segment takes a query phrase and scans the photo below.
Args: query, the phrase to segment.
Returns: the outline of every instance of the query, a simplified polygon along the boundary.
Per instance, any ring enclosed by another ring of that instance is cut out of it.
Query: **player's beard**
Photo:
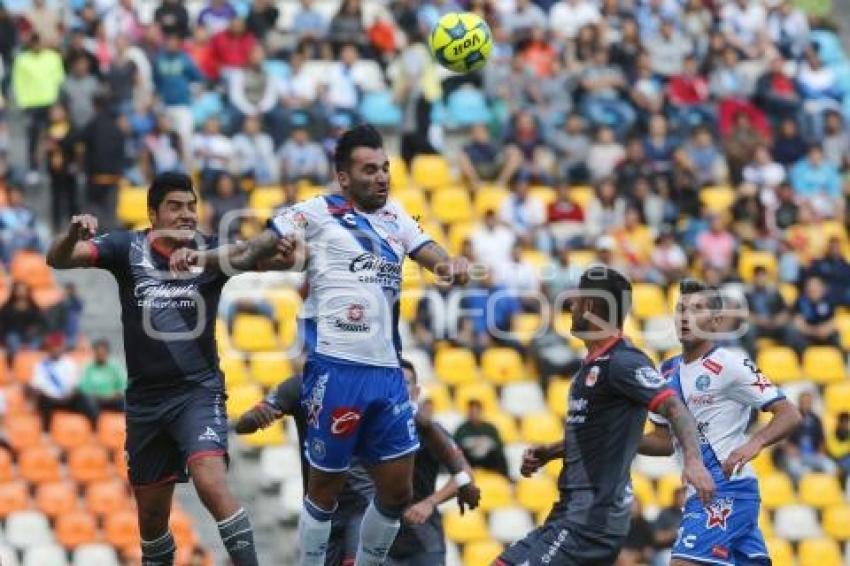
[[[388,193],[380,194],[376,193],[376,189],[373,188],[371,182],[359,182],[353,179],[348,188],[348,192],[349,196],[359,208],[367,212],[372,212],[386,205],[388,198]]]

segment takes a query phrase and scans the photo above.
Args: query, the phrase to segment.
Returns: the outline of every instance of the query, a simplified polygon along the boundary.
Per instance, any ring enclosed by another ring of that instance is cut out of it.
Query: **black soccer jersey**
[[[630,468],[643,433],[647,412],[673,394],[646,355],[623,338],[615,338],[589,355],[574,378],[570,389],[569,408],[566,420],[564,468],[558,481],[561,494],[560,510],[564,519],[575,524],[587,526],[600,533],[624,535],[628,532],[632,494],[630,482]]]
[[[168,257],[153,244],[147,231],[116,231],[94,238],[91,242],[95,255],[93,266],[108,270],[117,280],[122,311],[123,334],[129,381],[127,395],[128,401],[157,395],[162,389],[198,382],[215,381],[222,384],[214,335],[219,298],[227,276],[211,271],[180,278],[170,272]],[[199,234],[199,239],[191,245],[205,249],[216,248],[217,238]]]

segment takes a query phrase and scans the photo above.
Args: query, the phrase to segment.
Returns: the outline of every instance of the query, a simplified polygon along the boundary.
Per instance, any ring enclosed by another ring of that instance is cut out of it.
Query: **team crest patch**
[[[325,458],[326,454],[326,450],[325,445],[323,441],[319,439],[314,439],[311,443],[310,450],[312,456],[316,459],[321,460]]]
[[[702,365],[713,373],[719,375],[723,368],[723,366],[717,362],[709,358],[703,360]]]
[[[589,370],[587,375],[585,379],[585,384],[588,388],[593,387],[597,383],[600,371],[599,366],[592,366]]]
[[[296,212],[293,217],[293,223],[298,229],[303,229],[307,227],[308,223],[306,216],[301,212]]]
[[[650,388],[657,388],[664,384],[665,380],[652,366],[644,366],[636,369],[635,372],[635,379],[644,386]]]
[[[706,374],[702,374],[696,379],[695,384],[697,390],[701,391],[705,391],[709,388],[710,384],[710,377]]]
[[[727,527],[727,521],[733,511],[733,506],[734,500],[731,498],[720,498],[711,503],[711,505],[706,508],[707,514],[706,528],[711,529],[719,527],[720,529],[725,531]]]

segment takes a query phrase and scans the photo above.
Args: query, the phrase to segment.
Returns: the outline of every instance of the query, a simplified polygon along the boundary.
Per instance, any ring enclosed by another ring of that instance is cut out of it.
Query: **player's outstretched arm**
[[[94,246],[88,241],[97,234],[98,220],[94,215],[82,214],[73,216],[65,234],[58,237],[52,242],[47,254],[47,264],[56,269],[65,269],[85,267],[91,267],[95,262],[97,253]]]
[[[542,467],[546,465],[548,462],[558,458],[563,458],[565,453],[565,448],[564,439],[550,444],[534,446],[526,449],[523,455],[520,472],[525,477],[529,477]]]
[[[774,444],[785,438],[800,426],[802,419],[800,412],[793,404],[786,399],[781,399],[770,404],[765,410],[773,414],[769,424],[757,432],[743,445],[735,449],[723,463],[723,472],[726,477],[731,477],[742,467],[757,456],[763,448]]]
[[[207,271],[227,271],[238,272],[275,269],[282,270],[295,266],[297,258],[295,237],[291,235],[281,237],[271,230],[264,230],[261,234],[247,241],[223,246],[211,250],[201,251],[184,248],[175,251],[170,258],[170,269],[176,273],[187,272],[196,267],[200,267]]]
[[[708,504],[713,498],[715,487],[713,479],[703,463],[699,445],[697,424],[693,417],[684,404],[676,395],[670,395],[654,410],[667,420],[677,440],[681,446],[684,456],[683,482],[687,483],[693,486],[704,504]]]
[[[461,256],[453,258],[448,254],[444,248],[435,242],[432,241],[425,244],[420,248],[411,256],[413,260],[426,269],[438,276],[464,285],[468,279],[469,265],[467,259]]]
[[[472,469],[459,448],[448,433],[441,427],[432,421],[424,421],[417,413],[417,420],[421,426],[421,439],[424,445],[451,474],[453,478],[432,495],[424,501],[424,505],[413,513],[411,519],[419,519],[423,512],[427,511],[429,506],[434,507],[456,496],[462,515],[467,507],[474,510],[479,504],[481,495],[480,490],[474,482]],[[422,522],[429,517],[431,513],[427,513]]]
[[[673,454],[674,450],[671,433],[669,427],[656,424],[653,431],[643,436],[639,444],[638,453],[647,456],[669,456]]]
[[[241,435],[254,433],[258,430],[266,428],[271,425],[274,421],[284,416],[284,413],[274,407],[266,401],[262,400],[251,409],[242,414],[237,421],[234,427],[235,432]]]

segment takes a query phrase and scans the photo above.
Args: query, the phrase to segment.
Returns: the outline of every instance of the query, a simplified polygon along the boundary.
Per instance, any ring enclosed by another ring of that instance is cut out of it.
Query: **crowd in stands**
[[[96,212],[103,228],[144,224],[122,216],[118,202],[127,186],[144,186],[157,172],[190,171],[199,182],[204,229],[215,232],[232,213],[252,207],[254,213],[222,227],[230,239],[250,234],[268,214],[333,181],[331,158],[337,136],[352,124],[368,120],[399,141],[393,160],[393,191],[434,237],[490,270],[475,281],[476,292],[442,283],[414,282],[423,297],[404,316],[408,342],[436,361],[445,346],[471,351],[477,365],[495,346],[516,350],[546,390],[574,372],[583,352],[555,323],[525,339],[520,322],[562,319],[565,295],[591,260],[618,267],[642,288],[631,330],[659,359],[677,347],[669,332],[670,290],[683,275],[693,274],[724,290],[729,306],[747,306],[747,316],[730,316],[728,345],[744,349],[764,366],[790,348],[791,363],[804,365],[814,346],[839,355],[843,380],[850,335],[850,275],[846,173],[850,164],[850,67],[825,3],[784,0],[305,0],[275,3],[268,0],[112,0],[86,1],[8,0],[0,3],[0,267],[9,272],[17,254],[43,250],[49,229],[59,230],[73,211]],[[42,348],[50,354],[38,367],[31,387],[44,418],[58,406],[95,418],[99,409],[119,409],[123,379],[102,343],[94,347],[95,361],[82,372],[62,352],[75,350],[83,306],[73,289],[42,303],[25,283],[0,285],[0,340],[9,359],[20,349]],[[809,471],[850,474],[850,398],[824,408],[826,378],[798,387],[803,370],[788,378],[805,420],[793,438],[772,453],[777,466],[797,482]],[[439,68],[426,47],[428,32],[442,14],[462,9],[480,13],[492,28],[493,51],[484,71],[458,76]],[[507,474],[503,443],[486,407],[471,401],[456,437],[471,463]],[[645,562],[675,538],[675,504],[648,526],[638,520],[622,564]],[[224,300],[223,313],[229,333],[239,316],[258,314],[278,323],[271,302]],[[28,203],[39,190],[50,195],[50,213],[40,222]],[[12,159],[12,118],[26,135],[21,159]]]

